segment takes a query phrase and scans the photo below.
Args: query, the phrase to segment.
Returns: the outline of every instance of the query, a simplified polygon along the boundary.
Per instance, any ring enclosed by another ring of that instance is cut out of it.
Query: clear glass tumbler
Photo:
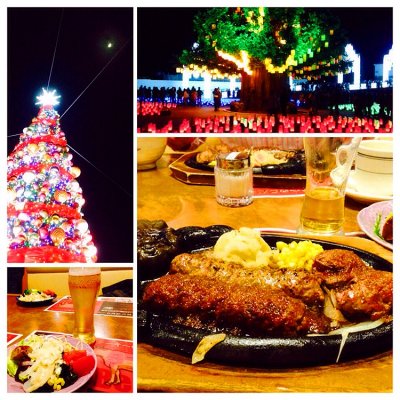
[[[253,200],[253,175],[251,161],[249,152],[232,152],[217,155],[216,164],[214,170],[216,199],[219,204],[230,207],[239,207],[251,204]]]

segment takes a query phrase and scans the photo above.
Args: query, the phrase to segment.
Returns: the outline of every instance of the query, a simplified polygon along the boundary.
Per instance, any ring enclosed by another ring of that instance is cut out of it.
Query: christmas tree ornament
[[[8,157],[7,164],[7,178],[8,262],[71,263],[91,263],[97,261],[97,250],[93,242],[88,223],[84,218],[81,209],[84,202],[80,185],[76,179],[80,174],[80,169],[72,164],[72,156],[69,152],[65,135],[60,126],[60,116],[54,108],[59,102],[59,96],[53,91],[42,90],[42,94],[37,97],[40,107],[37,117],[33,118],[30,126],[23,129],[18,143]]]

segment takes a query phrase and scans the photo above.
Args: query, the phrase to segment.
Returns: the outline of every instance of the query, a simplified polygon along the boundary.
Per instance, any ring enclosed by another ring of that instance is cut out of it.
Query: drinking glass
[[[220,205],[231,207],[239,207],[251,204],[253,200],[253,178],[251,160],[249,152],[232,152],[217,155],[216,164],[214,168],[216,200]]]
[[[95,342],[94,316],[94,311],[98,292],[100,287],[101,279],[101,270],[97,267],[70,267],[69,272],[68,283],[74,309],[74,324],[73,335],[88,344],[91,344]]]
[[[301,213],[299,233],[307,233],[321,235],[338,235],[343,234],[344,212],[344,201],[347,182],[356,152],[360,142],[361,138],[356,137],[352,139],[348,139],[337,137],[305,137],[304,144],[306,164],[306,183],[305,196]]]

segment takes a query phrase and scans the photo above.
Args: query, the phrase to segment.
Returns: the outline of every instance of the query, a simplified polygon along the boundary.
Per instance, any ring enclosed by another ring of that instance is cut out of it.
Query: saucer
[[[361,192],[356,189],[356,182],[354,178],[354,171],[350,171],[350,174],[345,194],[350,197],[359,202],[369,204],[382,201],[392,200],[394,196],[390,195],[382,195],[369,193]]]

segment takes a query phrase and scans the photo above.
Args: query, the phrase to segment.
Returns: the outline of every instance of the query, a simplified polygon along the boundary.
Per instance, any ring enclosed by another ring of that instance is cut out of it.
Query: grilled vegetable
[[[138,220],[137,242],[138,248],[137,252],[138,268],[138,278],[140,281],[154,279],[167,273],[172,259],[179,253],[192,251],[208,247],[213,246],[222,234],[232,230],[229,226],[223,225],[214,225],[203,228],[198,226],[189,226],[176,229],[171,228],[162,220],[151,221],[147,220]]]
[[[178,236],[178,242],[179,248],[181,252],[185,252],[192,251],[209,247],[214,246],[217,241],[221,235],[227,232],[232,230],[232,228],[228,226],[224,225],[212,225],[204,228],[197,226],[189,226],[177,229],[176,233]]]
[[[138,221],[137,243],[138,280],[150,280],[165,274],[168,270],[171,261],[178,251],[177,237],[174,229],[168,227],[164,221],[156,221],[152,223],[146,220]]]

